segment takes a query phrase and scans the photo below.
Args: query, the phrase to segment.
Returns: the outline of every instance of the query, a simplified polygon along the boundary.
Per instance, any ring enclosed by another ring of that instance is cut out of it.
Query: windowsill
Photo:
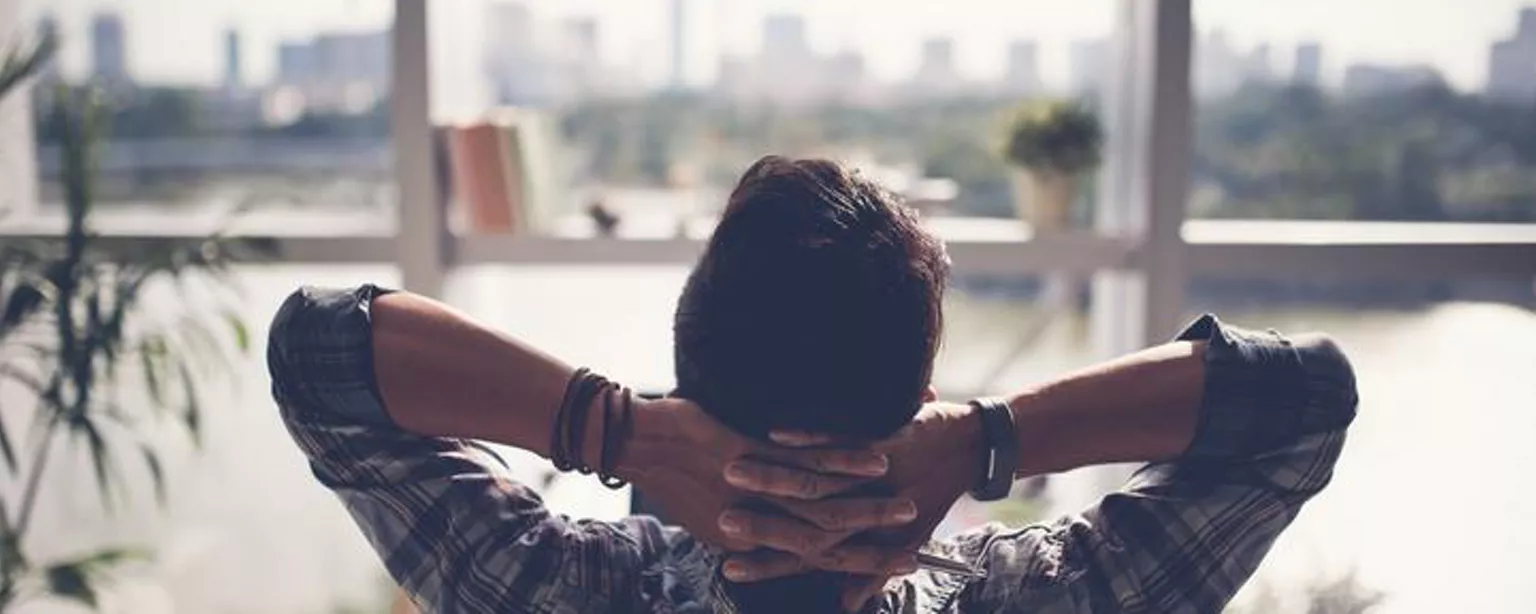
[[[1211,220],[1186,220],[1181,233],[1184,240],[1192,244],[1350,245],[1427,244],[1536,244],[1536,224],[1384,221],[1287,220]]]
[[[1359,275],[1475,274],[1536,276],[1536,224],[1297,221],[1191,220],[1183,226],[1190,272],[1205,274],[1277,273]],[[598,238],[587,220],[574,216],[562,221],[552,236],[509,234],[473,234],[453,237],[447,249],[449,266],[499,265],[614,266],[641,265],[686,266],[696,261],[715,222],[705,218],[689,221],[680,237],[677,222],[621,225],[616,237]],[[1105,270],[1136,270],[1142,262],[1140,241],[1133,237],[1104,236],[1083,229],[1037,235],[1021,221],[1003,218],[932,218],[924,223],[945,241],[957,272],[1008,275],[1058,273],[1086,275]],[[308,209],[301,211],[256,211],[227,226],[224,235],[271,238],[284,262],[365,263],[398,261],[399,255],[393,232],[396,217],[382,210]],[[142,211],[116,216],[107,211],[93,219],[93,229],[110,244],[128,244],[150,237],[191,238],[215,232],[228,215],[192,215],[170,210],[146,216]],[[60,234],[64,221],[56,211],[53,216],[0,223],[0,237],[41,238]]]

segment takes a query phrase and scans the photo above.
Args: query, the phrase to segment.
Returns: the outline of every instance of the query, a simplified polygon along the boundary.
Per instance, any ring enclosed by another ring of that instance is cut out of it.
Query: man
[[[881,188],[830,162],[769,157],[746,171],[680,300],[675,325],[677,390],[667,398],[638,404],[631,429],[610,428],[611,402],[573,400],[571,367],[429,300],[366,286],[349,291],[299,290],[283,305],[272,326],[269,359],[282,416],[319,479],[342,499],[396,580],[426,612],[826,612],[848,609],[887,612],[1219,612],[1306,501],[1327,484],[1357,402],[1349,362],[1327,337],[1247,332],[1204,316],[1174,341],[999,399],[941,404],[928,381],[940,333],[947,260],[941,245]],[[632,481],[680,530],[645,516],[601,523],[557,516],[464,438],[494,441],[558,458],[570,431],[586,435],[577,462]],[[1011,479],[1099,463],[1147,461],[1128,486],[1079,514],[1031,527],[989,526],[929,545],[928,536],[953,503],[966,492],[988,499],[1005,495]],[[917,567],[917,548],[983,569],[977,578]]]

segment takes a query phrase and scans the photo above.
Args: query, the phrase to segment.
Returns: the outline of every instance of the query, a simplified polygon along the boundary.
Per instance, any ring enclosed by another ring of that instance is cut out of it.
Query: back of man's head
[[[698,401],[707,412],[738,432],[761,439],[772,429],[806,430],[865,441],[888,436],[907,423],[920,407],[940,338],[942,297],[949,269],[942,243],[919,227],[915,214],[874,183],[833,162],[766,157],[752,166],[739,181],[706,251],[684,288],[675,321],[676,395]],[[729,593],[745,612],[835,612],[845,578],[841,573],[817,572],[765,582],[729,586]]]
[[[734,189],[720,223],[682,295],[675,320],[677,395],[698,401],[712,415],[738,432],[762,439],[770,429],[797,429],[868,440],[887,436],[908,422],[920,405],[940,338],[942,297],[949,266],[941,242],[920,228],[915,214],[879,186],[836,163],[823,160],[793,160],[769,156],[752,165]]]

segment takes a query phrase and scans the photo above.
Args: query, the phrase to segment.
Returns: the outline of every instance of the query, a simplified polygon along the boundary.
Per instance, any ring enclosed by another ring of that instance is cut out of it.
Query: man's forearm
[[[554,358],[430,299],[401,292],[377,297],[372,306],[374,371],[387,413],[401,428],[423,435],[474,438],[515,446],[548,457],[555,417],[573,368]],[[584,456],[589,464],[595,465],[601,436],[600,420],[589,420]]]
[[[1205,342],[1177,342],[1154,347],[1068,375],[1045,385],[1018,394],[1010,399],[1020,440],[1022,456],[1020,476],[1063,471],[1089,465],[1116,462],[1149,462],[1173,459],[1187,450],[1196,433],[1205,382]]]

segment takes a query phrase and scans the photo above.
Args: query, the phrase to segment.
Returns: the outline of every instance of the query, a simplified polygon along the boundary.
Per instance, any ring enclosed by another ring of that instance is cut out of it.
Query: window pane
[[[1536,511],[1536,499],[1512,485],[1528,481],[1527,469],[1536,459],[1528,440],[1536,433],[1536,417],[1529,409],[1534,389],[1528,374],[1536,361],[1536,297],[1530,281],[1469,280],[1320,282],[1298,279],[1198,279],[1190,285],[1190,306],[1199,311],[1214,311],[1229,323],[1259,329],[1271,327],[1289,333],[1319,331],[1331,333],[1353,360],[1362,402],[1332,484],[1302,511],[1243,594],[1240,612],[1362,611],[1349,608],[1320,610],[1306,595],[1355,574],[1355,597],[1379,592],[1391,612],[1521,611],[1530,605],[1525,556],[1536,544],[1536,531],[1528,521]]]
[[[487,119],[495,106],[521,107],[513,122],[539,155],[524,155],[522,179],[547,187],[524,188],[534,208],[561,216],[600,203],[621,217],[620,233],[633,223],[673,232],[678,217],[707,217],[716,212],[741,171],[764,154],[837,157],[854,163],[936,214],[1014,216],[1014,182],[1000,155],[1005,114],[1023,101],[1051,97],[1082,99],[1090,108],[1099,106],[1110,60],[1114,3],[1029,2],[892,3],[869,0],[751,0],[724,2],[677,0],[534,2],[469,0],[431,4],[434,119],[462,125]],[[1085,220],[1093,181],[1085,175],[1072,217]],[[475,166],[479,157],[452,149],[455,169]],[[480,199],[459,189],[456,201]]]
[[[34,202],[16,202],[7,223],[58,223],[63,195],[62,129],[50,119],[61,86],[91,86],[100,95],[102,125],[96,137],[99,165],[93,179],[97,227],[110,231],[161,232],[217,223],[248,207],[241,224],[268,232],[383,233],[393,224],[392,156],[388,107],[391,0],[349,0],[345,2],[271,2],[140,0],[130,3],[23,1],[18,30],[54,31],[62,43],[57,59],[41,75],[32,94],[39,188]],[[297,211],[321,215],[296,225],[290,216]]]
[[[1202,0],[1194,3],[1196,39],[1192,77],[1196,106],[1196,141],[1189,209],[1193,217],[1526,222],[1536,221],[1536,69],[1536,10],[1520,0],[1398,2],[1367,0],[1342,4],[1320,0],[1274,3],[1251,0]]]

